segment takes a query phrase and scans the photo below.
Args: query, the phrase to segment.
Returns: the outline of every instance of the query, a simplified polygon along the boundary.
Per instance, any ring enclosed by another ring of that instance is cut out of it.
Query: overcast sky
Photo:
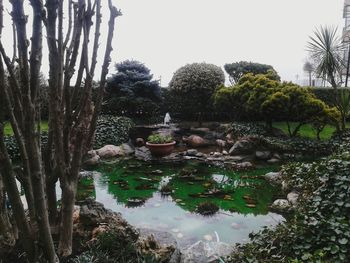
[[[344,0],[175,0],[115,0],[116,5],[122,10],[123,15],[119,20],[117,27],[117,34],[114,44],[116,49],[113,55],[113,61],[121,61],[127,59],[133,59],[141,61],[150,68],[156,78],[162,77],[162,85],[166,86],[170,80],[175,70],[187,63],[198,62],[212,63],[222,67],[224,64],[244,60],[270,64],[275,68],[284,80],[296,81],[296,74],[301,78],[305,77],[302,68],[307,56],[306,43],[315,28],[321,25],[332,25],[337,26],[340,34],[344,23],[342,17]]]
[[[273,66],[284,80],[296,81],[298,74],[299,80],[304,78],[303,65],[307,56],[306,45],[309,37],[319,25],[336,25],[340,34],[344,23],[342,17],[344,0],[113,0],[114,4],[122,11],[123,15],[117,19],[116,31],[113,43],[112,63],[110,72],[114,71],[113,64],[128,59],[139,60],[150,68],[156,79],[161,78],[161,85],[166,87],[174,72],[180,67],[188,63],[199,62],[212,63],[222,67],[226,63],[236,62],[243,60],[269,64]],[[3,42],[11,54],[11,21],[7,15],[5,23]],[[104,13],[102,21],[106,23],[108,19],[107,0],[102,0]],[[46,54],[43,59],[42,71],[47,74],[48,63]],[[7,0],[4,8],[11,10]],[[30,9],[27,5],[26,12],[31,15]],[[104,48],[105,43],[103,39],[100,46]],[[106,25],[102,32],[108,31]],[[102,52],[99,58],[102,63]],[[103,34],[102,39],[107,37]]]

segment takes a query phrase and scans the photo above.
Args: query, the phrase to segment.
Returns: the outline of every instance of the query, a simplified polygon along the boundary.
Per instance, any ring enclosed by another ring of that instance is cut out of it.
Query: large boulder
[[[120,213],[116,213],[104,207],[103,204],[97,202],[89,198],[77,203],[79,205],[79,209],[75,209],[75,216],[73,238],[75,240],[79,240],[79,245],[77,242],[77,251],[80,250],[79,246],[85,247],[89,242],[93,242],[97,235],[103,232],[113,231],[113,232],[117,233],[119,238],[127,242],[134,243],[138,241],[139,235],[138,231],[133,227],[126,222],[122,217]],[[106,226],[102,228],[101,226]]]
[[[151,160],[152,158],[151,152],[150,151],[147,147],[143,146],[142,147],[136,148],[135,151],[135,158],[140,160],[147,161]]]
[[[86,155],[85,155],[83,160],[83,164],[87,166],[95,166],[99,164],[100,158],[100,157],[95,150],[92,150],[88,151]]]
[[[95,166],[99,164],[100,160],[101,159],[99,155],[98,156],[96,152],[95,155],[91,156],[84,157],[86,158],[84,162],[84,165],[89,166]]]
[[[127,143],[123,143],[125,144],[120,145],[121,151],[122,149],[122,154],[125,156],[129,156],[133,154],[134,154],[135,150],[132,146]]]
[[[123,151],[121,147],[120,146],[110,145],[105,145],[105,146],[97,150],[96,151],[97,154],[103,159],[111,158],[116,157],[123,155]]]
[[[235,164],[234,168],[237,170],[242,171],[250,170],[254,168],[254,166],[251,162],[247,161],[246,161],[244,162],[243,162]]]
[[[256,159],[261,160],[268,160],[270,158],[271,154],[271,152],[269,151],[256,151],[255,154]]]
[[[182,251],[181,263],[211,263],[218,262],[219,258],[224,258],[230,255],[234,250],[234,246],[221,242],[207,242],[199,241]]]
[[[185,153],[185,155],[190,156],[196,156],[198,154],[198,150],[194,149],[188,149]]]
[[[299,193],[295,191],[293,191],[289,193],[288,192],[287,199],[289,202],[289,203],[293,205],[293,206],[297,204],[299,196]]]
[[[234,143],[234,144],[229,151],[230,156],[231,155],[248,154],[252,154],[254,153],[256,148],[256,144],[254,141],[247,139],[242,139],[238,141]]]
[[[215,141],[217,146],[221,148],[219,149],[223,149],[226,145],[226,141],[225,141],[221,139],[218,139]]]
[[[81,206],[75,208],[74,215],[74,225],[73,240],[76,241],[76,245],[77,251],[84,251],[89,249],[89,244],[92,244],[100,234],[107,232],[111,232],[115,234],[121,244],[127,246],[132,244],[136,244],[136,249],[145,255],[149,255],[156,259],[156,261],[161,263],[170,262],[172,263],[179,262],[179,251],[177,251],[177,256],[173,254],[176,252],[177,246],[176,242],[168,234],[155,231],[141,231],[141,233],[123,219],[120,213],[116,213],[106,208],[101,204],[91,199],[87,199],[77,203]],[[175,261],[169,261],[174,257]]]
[[[268,162],[266,163],[271,164],[277,164],[281,162],[281,160],[276,158],[272,158],[266,161]]]
[[[135,146],[137,147],[141,147],[145,145],[145,142],[143,138],[136,138],[135,141]]]
[[[280,172],[270,172],[268,173],[263,176],[265,180],[266,180],[272,184],[277,185],[281,183],[281,177],[282,177]]]
[[[271,209],[275,210],[275,211],[283,213],[284,212],[288,212],[288,211],[290,208],[291,207],[289,201],[285,199],[279,199],[275,200],[271,206]]]
[[[139,230],[140,234],[140,238],[144,240],[148,240],[149,241],[144,243],[148,245],[151,239],[155,240],[158,245],[159,249],[158,250],[158,258],[159,262],[176,263],[180,262],[181,257],[181,253],[176,240],[171,233],[150,229],[146,229],[142,228],[140,229]]]
[[[201,137],[197,135],[191,135],[187,138],[184,138],[184,140],[188,146],[193,147],[202,147],[208,145],[207,141]]]

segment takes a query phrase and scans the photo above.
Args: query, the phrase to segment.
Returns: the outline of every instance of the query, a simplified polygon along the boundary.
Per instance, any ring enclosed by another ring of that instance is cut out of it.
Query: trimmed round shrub
[[[174,113],[178,113],[180,118],[189,120],[194,119],[203,119],[207,115],[213,113],[213,103],[212,96],[216,88],[225,83],[225,76],[223,70],[216,65],[204,63],[195,63],[191,64],[188,64],[182,67],[175,72],[173,77],[169,84],[169,93],[166,101],[170,104],[170,114]]]

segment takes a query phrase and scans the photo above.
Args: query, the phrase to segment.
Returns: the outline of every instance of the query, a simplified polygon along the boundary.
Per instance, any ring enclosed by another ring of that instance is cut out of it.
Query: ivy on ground
[[[270,262],[288,262],[292,263],[307,262],[350,262],[350,152],[343,150],[349,147],[349,137],[342,135],[343,143],[339,143],[339,150],[332,156],[319,162],[290,164],[284,167],[282,173],[285,185],[290,189],[298,190],[301,194],[296,212],[287,221],[272,229],[266,227],[261,231],[250,235],[252,242],[245,244],[239,245],[227,262],[255,262],[259,263]]]
[[[100,116],[97,122],[97,126],[95,134],[95,139],[94,148],[100,148],[106,145],[110,144],[115,145],[119,145],[128,141],[129,139],[129,133],[134,124],[130,118],[124,117],[117,117],[108,115]]]

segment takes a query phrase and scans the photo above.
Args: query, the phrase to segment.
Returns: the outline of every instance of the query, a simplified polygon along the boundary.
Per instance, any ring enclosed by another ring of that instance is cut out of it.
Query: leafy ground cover
[[[251,234],[252,242],[240,246],[227,262],[289,262],[293,263],[302,262],[350,262],[350,159],[349,144],[350,132],[347,132],[347,138],[342,137],[342,144],[346,144],[345,150],[339,151],[332,156],[320,162],[291,164],[283,167],[283,179],[289,190],[294,189],[301,193],[299,204],[294,213],[287,222],[279,225],[274,229],[266,228],[260,232]]]

